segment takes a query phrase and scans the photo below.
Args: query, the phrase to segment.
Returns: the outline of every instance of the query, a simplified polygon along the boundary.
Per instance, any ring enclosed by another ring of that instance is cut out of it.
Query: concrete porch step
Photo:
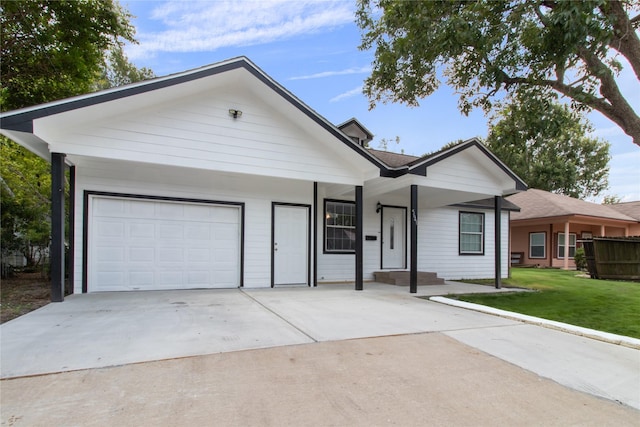
[[[382,271],[374,272],[375,282],[386,283],[398,286],[409,286],[410,282],[410,272],[405,270],[397,270],[393,271]],[[437,273],[419,271],[417,279],[418,285],[440,285],[445,284],[444,279],[437,277]]]

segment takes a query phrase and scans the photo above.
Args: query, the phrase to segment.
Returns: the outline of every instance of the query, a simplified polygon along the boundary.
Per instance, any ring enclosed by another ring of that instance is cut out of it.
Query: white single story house
[[[358,290],[379,271],[402,270],[410,273],[410,292],[416,292],[418,271],[433,272],[446,279],[507,277],[509,262],[509,204],[501,198],[526,189],[526,185],[476,139],[419,159],[365,148],[373,135],[354,118],[338,126],[330,123],[243,56],[190,71],[5,113],[0,116],[1,133],[52,163],[52,301],[63,300],[65,240],[70,245],[70,272],[74,293],[107,291],[316,285],[326,282],[354,282]],[[64,236],[64,189],[66,169],[69,167],[71,236]]]

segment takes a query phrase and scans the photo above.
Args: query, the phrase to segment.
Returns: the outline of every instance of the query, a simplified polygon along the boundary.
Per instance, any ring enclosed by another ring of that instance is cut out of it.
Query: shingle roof
[[[635,201],[631,202],[627,202],[608,205],[610,207],[623,214],[633,218],[640,221],[640,201]]]
[[[637,220],[614,209],[608,205],[604,205],[583,201],[578,199],[541,190],[535,189],[530,189],[526,191],[509,196],[508,195],[507,199],[521,208],[520,212],[514,212],[511,216],[511,220],[518,220],[575,215],[579,215],[620,220],[637,222]]]
[[[369,148],[368,151],[382,162],[391,167],[398,167],[406,165],[420,158],[415,156],[385,151],[373,149]]]

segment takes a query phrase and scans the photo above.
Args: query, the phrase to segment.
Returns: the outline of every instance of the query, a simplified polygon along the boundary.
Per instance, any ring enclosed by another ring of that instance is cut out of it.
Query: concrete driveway
[[[24,316],[1,325],[1,377],[7,378],[112,366],[141,362],[224,352],[327,341],[379,336],[465,329],[472,325],[479,327],[513,325],[517,322],[457,309],[415,298],[408,293],[408,288],[372,283],[367,283],[365,291],[355,292],[352,285],[325,285],[315,288],[299,287],[268,289],[244,289],[97,293],[68,296],[63,303],[50,304]],[[440,295],[448,293],[484,292],[491,291],[491,287],[457,283],[443,286],[420,287],[418,295]]]
[[[404,288],[368,282],[363,292],[356,292],[351,285],[325,285],[315,288],[171,291],[87,294],[70,296],[63,303],[51,304],[22,317],[1,325],[1,374],[4,379],[174,359],[244,350],[274,348],[321,342],[329,342],[387,336],[394,340],[398,335],[423,341],[424,334],[437,333],[459,343],[479,350],[573,389],[640,409],[640,351],[516,321],[415,298]],[[450,283],[443,286],[420,286],[418,295],[441,295],[451,293],[486,292],[494,289],[485,286]],[[3,406],[9,385],[24,380],[3,381]]]

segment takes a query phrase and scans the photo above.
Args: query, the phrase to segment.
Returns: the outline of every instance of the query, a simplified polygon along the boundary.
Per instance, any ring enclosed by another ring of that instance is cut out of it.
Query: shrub
[[[584,248],[577,248],[575,254],[574,259],[576,266],[577,270],[586,270],[587,268],[587,263]]]

